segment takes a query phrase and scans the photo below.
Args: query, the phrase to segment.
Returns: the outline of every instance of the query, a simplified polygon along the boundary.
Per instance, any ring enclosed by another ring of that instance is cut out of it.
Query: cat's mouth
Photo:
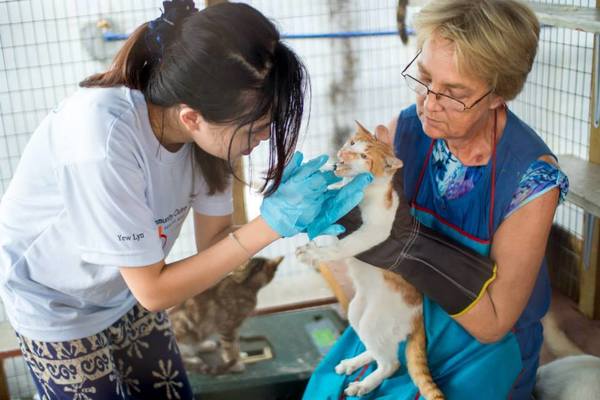
[[[334,164],[333,169],[335,175],[339,177],[351,177],[359,174],[362,171],[356,171],[351,165],[346,163],[342,160],[341,160]]]

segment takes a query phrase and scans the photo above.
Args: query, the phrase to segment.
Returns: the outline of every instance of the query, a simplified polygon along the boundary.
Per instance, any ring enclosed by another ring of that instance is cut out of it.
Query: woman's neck
[[[495,114],[494,110],[490,110],[487,117],[479,126],[474,127],[473,133],[463,138],[454,139],[456,138],[446,139],[446,143],[451,153],[465,166],[477,166],[486,165],[492,156],[494,144],[494,136],[497,143],[502,133],[506,122],[506,114],[501,107],[497,112],[497,120],[495,124]],[[496,129],[496,134],[493,135],[494,124]]]
[[[148,103],[147,106],[150,125],[155,136],[161,145],[167,150],[171,152],[176,152],[186,143],[182,138],[179,127],[173,126],[174,116],[174,109],[162,107]]]

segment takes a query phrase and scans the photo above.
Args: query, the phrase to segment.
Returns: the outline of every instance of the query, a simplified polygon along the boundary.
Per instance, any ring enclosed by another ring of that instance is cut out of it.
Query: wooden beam
[[[233,185],[233,200],[234,206],[233,221],[234,225],[242,225],[248,222],[246,209],[245,202],[245,180],[244,165],[243,160],[241,157],[234,167],[234,173],[239,179],[234,178]]]
[[[586,218],[584,232],[590,230],[593,232],[590,244],[592,246],[589,261],[589,268],[582,267],[581,272],[579,309],[587,316],[594,319],[600,319],[600,218]],[[594,120],[595,98],[594,89],[596,80],[600,79],[596,71],[598,70],[597,60],[600,54],[596,54],[598,46],[599,35],[595,35],[594,42],[594,53],[592,69],[592,79],[590,109],[590,139],[589,158],[590,162],[600,164],[600,127],[594,127]],[[600,0],[596,0],[596,12],[600,7]],[[590,222],[593,226],[589,226]]]
[[[567,197],[568,201],[580,207],[595,216],[600,218],[600,164],[591,161],[585,160],[575,156],[559,154],[558,157],[561,168],[569,178],[569,191]]]
[[[543,4],[536,1],[531,1],[527,3],[533,10],[542,24],[569,29],[571,29],[593,33],[600,33],[600,10],[588,7],[582,7],[567,5]]]
[[[0,399],[10,399],[9,389],[4,368],[4,361],[9,358],[21,356],[21,352],[17,340],[15,333],[11,325],[6,321],[0,323]]]
[[[293,311],[310,308],[323,306],[326,305],[330,305],[338,303],[338,299],[333,296],[328,297],[285,304],[257,309],[250,315],[255,316],[264,315],[278,313],[282,312]]]
[[[600,241],[600,226],[597,218],[594,223],[593,234],[591,239],[592,247],[589,262],[589,267],[586,269],[581,263],[580,280],[580,290],[579,307],[582,313],[588,317],[594,319],[600,319],[600,259],[599,255]]]

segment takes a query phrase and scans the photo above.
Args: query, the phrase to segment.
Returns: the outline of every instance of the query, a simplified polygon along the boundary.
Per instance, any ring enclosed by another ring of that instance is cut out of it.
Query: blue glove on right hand
[[[260,209],[261,215],[270,227],[283,237],[289,237],[304,231],[307,227],[321,211],[323,203],[328,198],[325,194],[329,185],[341,180],[331,172],[324,172],[318,171],[328,159],[326,155],[318,157],[302,165],[301,164],[303,158],[302,153],[296,151],[289,165],[285,168],[281,183],[275,192],[263,200]]]
[[[369,173],[363,173],[355,177],[340,189],[329,190],[326,194],[327,198],[324,203],[321,211],[314,220],[308,225],[307,229],[308,237],[311,240],[320,235],[332,235],[337,236],[346,230],[342,225],[334,223],[349,212],[360,203],[364,195],[364,189],[373,179],[373,175]]]

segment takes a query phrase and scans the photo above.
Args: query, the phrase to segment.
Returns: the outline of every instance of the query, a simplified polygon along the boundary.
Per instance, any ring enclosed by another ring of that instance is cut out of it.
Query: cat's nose
[[[337,169],[338,164],[336,162],[333,166],[333,171],[336,171]]]

